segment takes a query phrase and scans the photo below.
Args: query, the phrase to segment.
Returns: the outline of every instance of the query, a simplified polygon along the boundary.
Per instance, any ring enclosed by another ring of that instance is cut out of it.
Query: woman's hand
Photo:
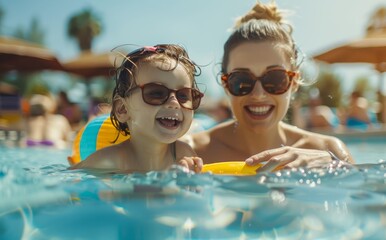
[[[203,165],[203,160],[199,157],[184,157],[177,163],[180,165],[187,168],[188,169],[197,173],[201,172]]]
[[[328,151],[311,149],[305,149],[286,146],[278,148],[264,151],[258,154],[252,156],[245,160],[247,165],[255,165],[259,163],[265,163],[265,165],[257,170],[258,172],[278,170],[279,169],[287,167],[291,168],[304,167],[310,168],[331,166],[329,165],[334,164],[346,163],[337,159],[333,159],[333,157]]]

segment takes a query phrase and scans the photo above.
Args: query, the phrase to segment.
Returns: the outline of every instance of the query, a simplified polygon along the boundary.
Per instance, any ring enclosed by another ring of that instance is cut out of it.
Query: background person
[[[70,101],[66,92],[62,91],[60,91],[58,95],[58,98],[57,113],[62,115],[67,118],[67,119],[71,126],[72,130],[76,131],[80,128],[82,119],[82,111],[79,105],[75,103]]]
[[[63,149],[67,148],[71,139],[72,133],[71,127],[67,119],[63,116],[59,114],[55,114],[56,106],[54,99],[50,96],[43,95],[39,94],[34,94],[29,101],[30,105],[30,110],[28,118],[27,116],[26,139],[26,145],[31,147],[34,146],[50,146],[58,148]]]
[[[296,100],[292,102],[292,106],[294,111],[294,116],[295,118],[294,125],[303,128],[313,131],[332,131],[340,128],[340,122],[338,118],[330,107],[322,104],[322,100],[320,97],[318,88],[312,88],[309,95],[308,103],[305,107],[301,107],[301,103]]]
[[[349,104],[347,108],[343,110],[343,113],[341,113],[343,118],[342,123],[349,129],[359,129],[365,130],[372,125],[372,122],[369,113],[369,105],[367,99],[362,96],[360,92],[356,91],[353,91],[350,96],[350,99]]]

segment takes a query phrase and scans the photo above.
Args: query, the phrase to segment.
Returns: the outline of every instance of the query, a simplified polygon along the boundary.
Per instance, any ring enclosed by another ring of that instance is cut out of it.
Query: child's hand
[[[179,165],[180,165],[189,169],[197,173],[201,172],[203,165],[203,160],[199,157],[184,157],[179,161]]]

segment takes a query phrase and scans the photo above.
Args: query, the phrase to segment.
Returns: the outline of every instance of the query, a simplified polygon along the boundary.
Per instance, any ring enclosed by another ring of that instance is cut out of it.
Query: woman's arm
[[[326,166],[335,161],[350,163],[354,163],[354,161],[346,146],[342,141],[335,137],[327,136],[319,134],[308,133],[308,136],[301,138],[290,146],[285,146],[278,148],[267,150],[254,155],[245,160],[248,165],[255,165],[260,163],[264,163],[269,166],[272,170],[278,167],[317,167]],[[264,170],[263,166],[262,170]]]

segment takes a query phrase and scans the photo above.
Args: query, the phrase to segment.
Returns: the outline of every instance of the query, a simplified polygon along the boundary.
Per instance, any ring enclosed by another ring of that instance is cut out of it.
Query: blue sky
[[[44,0],[0,0],[0,6],[5,10],[4,25],[4,34],[10,34],[19,26],[27,28],[32,18],[36,17],[45,32],[45,40],[46,46],[57,54],[59,58],[64,61],[76,57],[78,53],[77,44],[66,35],[67,22],[70,16],[89,7],[102,19],[104,31],[96,40],[93,47],[94,52],[108,51],[117,46],[123,44],[153,45],[159,43],[179,43],[186,47],[192,59],[202,65],[217,63],[221,60],[223,44],[229,34],[228,29],[232,27],[235,18],[245,13],[255,4],[256,0],[118,0],[68,0],[64,1]],[[384,0],[361,0],[357,1],[349,0],[277,0],[278,7],[287,9],[293,12],[288,18],[294,27],[294,37],[303,52],[310,56],[350,40],[361,38],[364,34],[369,17],[378,7],[386,5]],[[355,66],[339,65],[333,68],[345,78],[344,87],[349,90],[356,77],[363,75],[369,75],[373,84],[377,85],[378,75],[368,66]],[[204,77],[209,88],[216,86],[213,65],[204,68]]]

